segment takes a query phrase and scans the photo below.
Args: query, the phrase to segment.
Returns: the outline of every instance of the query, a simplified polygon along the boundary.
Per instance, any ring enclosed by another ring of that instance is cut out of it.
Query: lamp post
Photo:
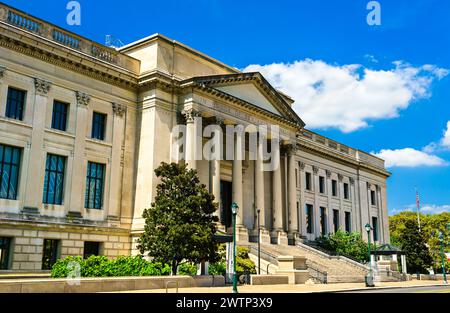
[[[445,265],[445,261],[444,246],[444,236],[442,232],[439,232],[439,238],[438,236],[440,243],[441,254],[442,262],[442,269],[444,281],[444,285],[445,284],[449,283],[447,281]]]
[[[257,221],[258,239],[258,275],[262,274],[259,272],[261,271],[260,256],[261,249],[260,244],[261,239],[260,234],[261,236],[260,225],[260,210],[258,207],[257,212]]]
[[[239,207],[238,206],[235,202],[233,202],[231,207],[233,220],[232,218],[233,228],[233,293],[238,293],[237,286],[237,282],[236,263],[237,248],[236,241],[236,216],[238,212]]]
[[[373,281],[373,277],[371,259],[371,248],[370,231],[373,230],[373,229],[368,222],[365,226],[365,229],[367,233],[368,237],[368,248],[369,266],[369,273],[365,280],[366,284],[366,287],[374,287]]]

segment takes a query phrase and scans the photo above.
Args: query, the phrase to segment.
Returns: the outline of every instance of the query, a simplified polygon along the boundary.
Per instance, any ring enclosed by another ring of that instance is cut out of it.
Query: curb
[[[311,292],[314,293],[340,293],[352,291],[358,291],[373,290],[377,290],[398,289],[412,288],[423,287],[433,287],[446,286],[450,286],[450,285],[446,285],[442,283],[441,284],[421,285],[401,286],[387,286],[371,287],[359,288],[343,289],[335,290],[317,291]]]

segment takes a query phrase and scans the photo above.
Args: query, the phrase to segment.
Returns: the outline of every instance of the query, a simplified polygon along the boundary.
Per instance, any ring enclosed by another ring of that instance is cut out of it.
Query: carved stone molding
[[[305,168],[305,163],[303,162],[299,162],[299,168],[302,170],[306,169]]]
[[[46,96],[48,93],[52,85],[52,83],[39,78],[34,78],[35,89],[37,94],[44,96]]]
[[[224,118],[223,118],[219,116],[215,116],[215,121],[216,125],[221,126],[225,125],[225,122]]]
[[[121,104],[116,103],[112,103],[112,107],[114,114],[115,114],[119,116],[123,116],[123,115],[126,111],[126,106]]]
[[[0,66],[0,79],[3,78],[6,71],[6,67]]]
[[[313,170],[314,174],[317,174],[319,170],[320,169],[316,166],[313,166]]]
[[[342,181],[344,177],[343,176],[342,174],[338,174],[338,180],[341,181]]]
[[[330,178],[332,174],[330,170],[326,170],[326,174],[327,178]]]
[[[185,110],[184,109],[182,113],[187,123],[193,123],[195,118],[196,117],[200,117],[202,113],[197,110],[190,108],[192,109]]]
[[[90,103],[91,97],[91,96],[85,93],[78,91],[76,93],[77,104],[80,106],[86,106]]]
[[[289,156],[294,155],[295,155],[298,149],[297,145],[293,144],[287,144],[283,146],[284,149]]]
[[[350,177],[349,180],[350,184],[353,185],[354,185],[355,181],[354,178]]]

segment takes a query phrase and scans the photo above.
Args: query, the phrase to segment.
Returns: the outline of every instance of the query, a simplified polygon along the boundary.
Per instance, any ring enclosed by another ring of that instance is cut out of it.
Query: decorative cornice
[[[47,96],[48,93],[52,85],[52,83],[39,78],[34,78],[34,81],[36,93],[42,96]]]
[[[79,106],[86,106],[90,103],[91,97],[91,96],[85,93],[78,91],[76,91],[76,95],[77,103]]]
[[[114,114],[115,114],[119,116],[123,116],[123,115],[126,111],[127,107],[124,105],[112,102],[112,107]]]

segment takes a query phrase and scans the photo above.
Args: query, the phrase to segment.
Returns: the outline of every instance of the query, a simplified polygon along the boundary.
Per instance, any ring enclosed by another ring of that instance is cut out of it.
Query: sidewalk
[[[249,285],[239,286],[238,289],[239,293],[304,293],[327,292],[345,291],[366,289],[365,284],[363,283],[342,283],[338,284],[294,285],[265,285],[253,286]],[[376,288],[380,289],[385,288],[394,288],[415,287],[443,285],[443,281],[422,281],[412,280],[414,281],[402,282],[396,282],[376,283]],[[232,287],[227,287],[194,288],[181,288],[177,291],[180,293],[231,293]],[[154,289],[152,290],[120,291],[122,293],[166,293],[166,289]],[[169,293],[176,293],[175,288],[169,289]]]

